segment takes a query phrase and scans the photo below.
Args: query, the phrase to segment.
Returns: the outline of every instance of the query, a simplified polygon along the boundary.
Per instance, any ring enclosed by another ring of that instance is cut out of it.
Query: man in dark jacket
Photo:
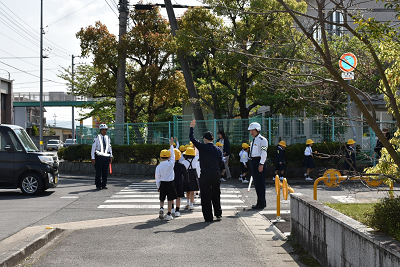
[[[206,222],[213,222],[212,206],[214,209],[214,214],[219,221],[222,217],[222,214],[220,196],[220,165],[222,162],[222,153],[220,149],[213,144],[214,137],[212,133],[208,131],[203,134],[203,144],[194,138],[194,128],[196,124],[196,120],[192,120],[190,124],[190,134],[189,136],[190,140],[197,149],[199,154],[199,159],[201,172],[199,181],[200,185],[201,199],[202,210],[203,216]]]

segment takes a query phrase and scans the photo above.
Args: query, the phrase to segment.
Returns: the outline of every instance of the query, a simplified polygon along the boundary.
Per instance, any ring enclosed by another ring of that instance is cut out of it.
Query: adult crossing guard
[[[96,171],[95,179],[96,189],[99,190],[103,189],[107,189],[107,184],[108,168],[113,159],[111,143],[110,139],[106,133],[107,133],[108,128],[106,124],[102,124],[99,126],[100,134],[94,138],[92,146],[91,155],[91,160],[95,167]]]
[[[196,124],[196,120],[192,120],[190,124],[190,134],[189,136],[190,140],[199,152],[199,156],[201,172],[199,182],[200,182],[201,202],[203,215],[205,222],[212,222],[213,220],[212,208],[214,208],[214,214],[219,221],[222,217],[220,184],[220,167],[222,163],[222,153],[220,149],[213,144],[214,137],[212,133],[208,131],[203,134],[203,144],[194,138],[194,128]]]
[[[261,124],[254,122],[249,125],[248,130],[253,138],[254,138],[250,146],[250,170],[253,178],[257,196],[257,203],[251,206],[254,209],[264,209],[266,206],[265,192],[266,188],[266,173],[267,167],[266,163],[267,155],[268,143],[267,139],[260,134],[261,130]]]

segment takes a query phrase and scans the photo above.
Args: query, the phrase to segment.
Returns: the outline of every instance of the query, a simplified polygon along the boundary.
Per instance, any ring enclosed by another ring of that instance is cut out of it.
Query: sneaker
[[[159,219],[162,220],[164,219],[164,211],[165,210],[161,209],[159,211]]]
[[[272,180],[275,181],[275,175]]]
[[[242,183],[246,184],[250,182],[249,181],[245,179],[246,180],[242,180]]]
[[[313,181],[313,179],[309,177],[306,177],[305,180],[308,181]]]
[[[307,173],[304,173],[304,177],[307,177]]]
[[[284,177],[282,177],[278,178],[282,181],[283,181]]]
[[[171,214],[175,214],[175,209],[173,207],[171,210]]]
[[[225,182],[226,180],[224,178],[220,178],[220,181]]]
[[[240,176],[239,179],[241,182],[243,180],[242,176]]]
[[[218,216],[216,216],[216,218],[218,221],[222,220],[222,215]]]
[[[188,209],[190,210],[194,210],[194,206],[192,205],[190,205]]]
[[[175,217],[180,217],[181,215],[179,211],[176,211],[175,213]]]
[[[166,215],[164,219],[167,221],[169,221],[173,219],[174,218],[170,215]]]

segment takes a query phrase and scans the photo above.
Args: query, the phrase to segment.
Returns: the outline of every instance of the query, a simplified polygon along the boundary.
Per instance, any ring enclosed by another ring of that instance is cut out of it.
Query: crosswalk
[[[98,206],[99,209],[159,209],[159,195],[155,183],[132,183],[107,199],[103,204]],[[222,210],[233,210],[239,208],[247,207],[244,203],[240,190],[230,185],[221,185],[221,206]],[[194,205],[195,210],[201,210],[201,202],[200,198],[195,198]],[[181,209],[183,209],[187,202],[186,198],[181,198]]]

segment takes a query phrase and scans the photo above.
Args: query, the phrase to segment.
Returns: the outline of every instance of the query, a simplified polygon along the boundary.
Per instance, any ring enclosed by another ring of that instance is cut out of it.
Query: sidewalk
[[[52,249],[43,249],[33,255],[25,264],[29,264],[39,259],[33,266],[172,266],[305,266],[298,262],[296,255],[290,254],[292,249],[283,236],[264,216],[253,210],[224,212],[222,220],[211,223],[204,222],[201,212],[187,213],[169,222],[161,221],[154,215],[142,215],[103,219],[33,227],[28,227],[19,233],[0,242],[0,266],[12,266],[29,255],[26,250],[28,244],[38,250],[40,244],[48,242]],[[69,233],[56,236],[53,242],[49,240],[64,231]],[[49,227],[54,229],[45,229]]]

